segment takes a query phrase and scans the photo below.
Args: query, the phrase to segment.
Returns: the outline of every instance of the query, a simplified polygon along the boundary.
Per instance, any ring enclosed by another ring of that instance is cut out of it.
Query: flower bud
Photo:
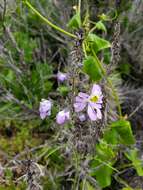
[[[86,118],[85,114],[81,114],[80,116],[79,114],[79,119],[82,123],[83,122],[87,119]]]
[[[56,117],[56,122],[61,125],[67,122],[70,118],[70,112],[67,110],[63,110],[59,112]]]
[[[57,75],[57,80],[60,82],[65,82],[63,81],[67,80],[67,74],[66,73],[58,72]]]
[[[43,100],[40,102],[40,106],[39,109],[41,119],[45,119],[47,117],[45,116],[50,116],[51,114],[51,110],[52,104],[50,100],[41,99]]]

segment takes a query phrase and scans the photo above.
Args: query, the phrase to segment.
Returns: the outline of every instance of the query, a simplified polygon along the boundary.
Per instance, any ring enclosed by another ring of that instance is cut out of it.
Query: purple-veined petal
[[[87,103],[86,102],[82,102],[80,103],[74,103],[74,106],[75,112],[80,112],[81,111],[86,107]]]
[[[41,119],[45,119],[47,115],[46,114],[45,112],[40,112],[40,117]]]
[[[98,96],[102,95],[101,87],[99,85],[95,84],[94,84],[91,91],[91,95],[94,96],[92,95]]]
[[[103,106],[99,103],[89,102],[90,106],[94,109],[101,109],[102,107]]]
[[[79,103],[86,102],[87,102],[87,101],[89,97],[90,96],[84,93],[79,93],[78,96],[75,97],[75,102]]]
[[[86,100],[78,96],[75,97],[75,102],[80,103],[84,102]]]
[[[69,120],[70,118],[70,111],[68,110],[64,112],[66,113],[65,114],[66,120]]]
[[[97,103],[102,104],[103,102],[103,96],[102,94],[99,98],[99,101],[98,99]]]
[[[85,93],[81,92],[77,95],[80,97],[84,99],[88,99],[89,95]]]
[[[47,117],[45,116],[50,116],[51,114],[52,102],[49,100],[42,99],[40,103],[40,105],[39,110],[41,119],[45,119]]]
[[[91,104],[88,104],[87,112],[89,117],[92,121],[96,121],[97,119],[97,114],[95,110],[89,105]]]
[[[51,114],[51,110],[50,110],[47,112],[47,116],[50,116]]]
[[[62,124],[64,124],[65,120],[65,116],[63,115],[58,114],[56,118],[56,122],[61,125]]]
[[[56,122],[61,125],[68,121],[70,118],[70,112],[68,111],[63,110],[59,112],[56,117]]]
[[[98,120],[99,119],[102,119],[102,114],[100,109],[96,109],[97,115]]]

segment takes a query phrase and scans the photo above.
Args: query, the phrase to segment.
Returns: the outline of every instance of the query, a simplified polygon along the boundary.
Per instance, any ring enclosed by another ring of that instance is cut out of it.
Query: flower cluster
[[[88,93],[79,92],[78,96],[75,97],[74,105],[74,109],[76,113],[80,113],[81,112],[86,111],[88,116],[91,121],[95,121],[99,119],[102,119],[102,113],[101,111],[103,102],[103,98],[102,91],[100,86],[96,84],[94,84],[91,91],[90,95],[86,94]],[[39,110],[41,119],[45,119],[46,117],[51,115],[52,103],[50,100],[41,99],[43,100],[40,102],[40,106]],[[70,120],[70,112],[68,108],[66,108],[58,113],[56,117],[56,122],[61,125],[66,123],[66,122]],[[83,113],[82,112],[79,116],[79,120],[82,122],[86,120],[87,118],[87,116]]]

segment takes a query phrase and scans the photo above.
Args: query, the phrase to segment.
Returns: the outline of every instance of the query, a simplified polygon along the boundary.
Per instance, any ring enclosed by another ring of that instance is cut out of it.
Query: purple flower
[[[56,117],[56,122],[61,125],[68,121],[70,118],[70,114],[69,110],[63,110],[59,112]]]
[[[42,99],[42,102],[41,100],[39,110],[41,119],[45,119],[47,117],[45,116],[50,116],[51,114],[51,110],[52,104],[50,100]]]
[[[80,121],[82,122],[86,121],[86,117],[85,114],[82,114],[78,116]]]
[[[60,82],[65,82],[63,81],[67,80],[67,74],[66,73],[58,72],[57,75],[57,80]]]
[[[103,101],[103,97],[102,93],[101,88],[99,85],[95,84],[94,84],[91,91],[91,94],[89,95],[85,93],[81,92],[80,92],[77,97],[76,95],[74,106],[75,110],[75,112],[79,112],[83,111],[87,106],[87,113],[89,117],[92,121],[95,121],[99,119],[102,119],[102,115],[101,110]]]

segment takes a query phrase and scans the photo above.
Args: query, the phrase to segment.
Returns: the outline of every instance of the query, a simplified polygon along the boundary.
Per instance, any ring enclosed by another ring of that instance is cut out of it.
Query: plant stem
[[[81,0],[79,0],[78,5],[78,12],[81,17]]]
[[[37,15],[45,22],[50,26],[58,31],[62,32],[62,33],[67,35],[73,38],[77,38],[77,36],[69,32],[68,32],[61,28],[51,22],[37,11],[27,0],[23,2]]]
[[[85,46],[85,42],[83,42],[82,44],[82,48],[86,59],[87,55]]]
[[[123,118],[120,104],[119,98],[115,89],[113,85],[111,80],[107,77],[107,81],[111,88],[115,99],[117,105],[120,118],[121,120]]]

